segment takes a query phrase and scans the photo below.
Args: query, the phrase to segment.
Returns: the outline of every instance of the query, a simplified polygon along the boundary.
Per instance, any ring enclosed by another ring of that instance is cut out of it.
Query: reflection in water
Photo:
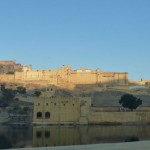
[[[139,138],[137,137],[131,137],[127,139],[126,138],[125,142],[132,142],[139,141]]]
[[[78,127],[52,126],[37,126],[33,127],[33,131],[31,127],[30,127],[26,129],[19,129],[15,128],[15,129],[10,126],[0,126],[0,145],[2,149],[7,148],[11,148],[36,147],[56,146],[65,145],[77,145],[86,144],[103,143],[124,142],[134,141],[145,140],[150,140],[150,126],[82,126]]]
[[[69,145],[73,145],[90,144],[99,143],[126,142],[133,141],[146,140],[150,139],[150,127],[148,126],[94,126],[84,127],[86,126],[78,127],[55,127],[51,126],[39,127],[35,126],[37,127],[33,127],[33,147],[41,147],[52,146]]]
[[[33,127],[33,147],[50,146],[67,145],[75,145],[80,144],[80,133],[79,128],[63,127],[57,127],[47,126],[45,127]]]
[[[0,149],[16,148],[31,147],[32,147],[32,128],[29,128],[31,127],[25,129],[21,128],[22,129],[18,128],[15,128],[11,126],[0,126]]]
[[[12,148],[12,145],[10,140],[4,135],[0,135],[0,149],[5,149]]]

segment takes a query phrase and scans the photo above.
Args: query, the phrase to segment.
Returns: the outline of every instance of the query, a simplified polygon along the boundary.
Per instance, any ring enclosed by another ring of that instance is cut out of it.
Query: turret
[[[26,66],[27,65],[23,66],[23,72],[31,71],[32,69],[32,65]]]

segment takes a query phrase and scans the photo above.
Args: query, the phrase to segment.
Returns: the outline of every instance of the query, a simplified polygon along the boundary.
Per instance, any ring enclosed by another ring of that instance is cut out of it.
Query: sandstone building
[[[144,123],[150,123],[150,107],[140,107],[135,111],[123,111],[118,107],[93,107],[91,103],[91,98],[89,97],[55,97],[53,96],[55,91],[56,90],[51,87],[45,90],[41,96],[41,97],[35,99],[34,102],[34,107],[33,124],[109,124],[113,124]]]
[[[80,68],[76,70],[71,70],[71,67],[69,66],[64,66],[61,68],[53,70],[32,70],[32,66],[31,65],[29,66],[24,66],[22,72],[16,72],[14,78],[15,80],[34,81],[47,81],[52,84],[56,85],[66,83],[74,85],[87,84],[97,84],[101,85],[102,84],[121,85],[127,85],[128,83],[128,73],[126,72],[104,72],[98,69],[97,70],[93,70],[82,68]]]
[[[77,86],[78,85],[98,85],[100,86],[109,85],[113,86],[118,85],[128,85],[128,73],[126,72],[104,72],[99,69],[93,70],[84,68],[80,68],[76,70],[72,70],[70,66],[64,66],[61,68],[56,69],[52,70],[33,70],[31,65],[22,67],[20,64],[16,64],[15,61],[1,61],[0,64],[0,81],[4,81],[10,82],[8,81],[21,82],[25,82],[23,83],[30,82],[37,82],[41,83],[46,82],[47,84],[51,84],[57,86],[69,88],[73,88]],[[9,74],[4,74],[11,71],[14,71],[15,73],[11,75]]]
[[[56,84],[59,81],[57,80],[62,80],[73,83],[74,84],[89,84],[106,83],[113,83],[124,84],[122,85],[127,84],[128,80],[128,76],[127,73],[103,72],[101,70],[97,69],[98,70],[93,70],[82,68],[75,70],[71,70],[71,68],[70,66],[66,66],[62,68],[54,70],[32,70],[31,66],[26,66],[22,69],[24,69],[24,80],[50,80]]]

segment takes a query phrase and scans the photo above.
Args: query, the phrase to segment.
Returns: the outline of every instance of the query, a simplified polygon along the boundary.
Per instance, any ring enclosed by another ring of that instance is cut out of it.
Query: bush
[[[41,95],[41,92],[39,91],[35,91],[34,94],[37,98],[38,97]]]
[[[16,94],[16,92],[10,89],[3,89],[2,92],[2,99],[7,101],[12,100],[13,100]]]
[[[21,86],[20,86],[18,87],[17,88],[17,92],[21,94],[26,94],[26,88]]]
[[[10,75],[15,73],[13,71],[9,71],[5,74],[10,74]]]
[[[123,107],[128,108],[129,108],[132,112],[134,108],[135,109],[142,104],[142,100],[138,98],[137,98],[134,96],[130,94],[124,94],[119,101],[119,102]]]

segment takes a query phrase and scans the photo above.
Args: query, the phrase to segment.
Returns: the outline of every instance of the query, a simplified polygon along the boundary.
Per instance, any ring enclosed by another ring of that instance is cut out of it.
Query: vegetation
[[[7,107],[11,101],[12,102],[14,100],[16,93],[16,91],[9,89],[4,89],[6,88],[2,89],[2,97],[0,99],[0,107]]]
[[[15,73],[13,71],[9,71],[5,74],[10,74],[10,75]]]
[[[20,94],[26,94],[26,88],[21,86],[20,86],[18,87],[17,88],[17,92]]]
[[[124,94],[119,101],[119,103],[125,108],[129,108],[132,112],[134,108],[135,109],[142,104],[142,100],[130,94]]]
[[[35,91],[34,94],[37,98],[38,97],[41,95],[41,91]]]

